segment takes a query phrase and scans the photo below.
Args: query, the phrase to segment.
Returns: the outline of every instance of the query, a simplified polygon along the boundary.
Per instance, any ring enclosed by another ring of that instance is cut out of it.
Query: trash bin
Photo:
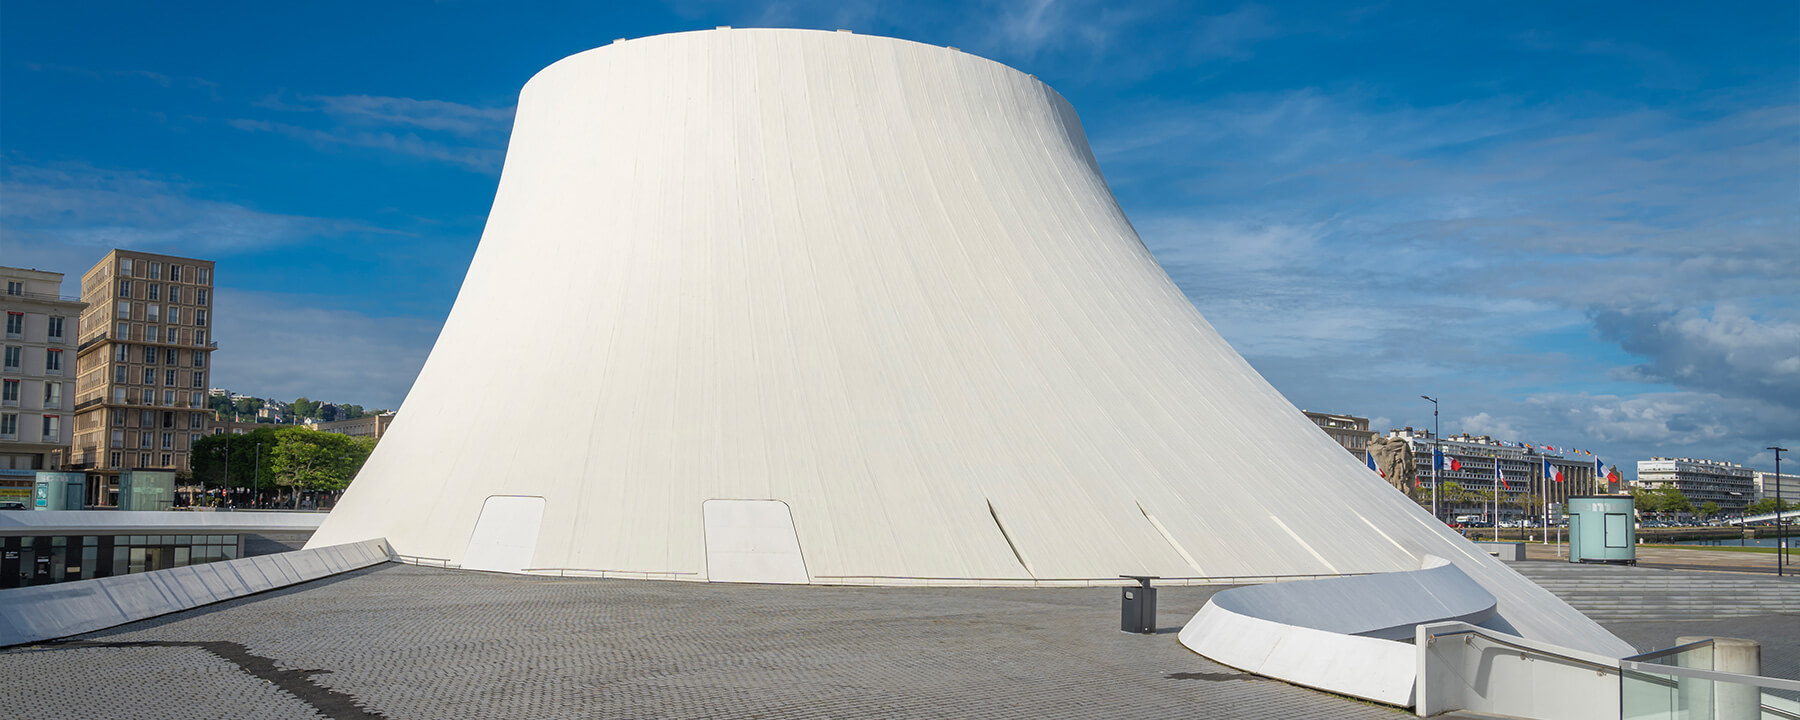
[[[1160,576],[1120,576],[1138,581],[1139,586],[1122,588],[1121,598],[1121,632],[1149,634],[1156,632],[1156,589],[1151,587],[1150,582]]]

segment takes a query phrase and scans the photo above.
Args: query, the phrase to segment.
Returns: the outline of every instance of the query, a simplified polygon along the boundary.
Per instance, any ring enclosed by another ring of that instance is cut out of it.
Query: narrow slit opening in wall
[[[1205,572],[1194,558],[1173,536],[1160,522],[1143,507],[1141,503],[1135,503],[1140,511],[1168,544],[1176,551],[1198,576],[1205,577]]]
[[[999,517],[991,501],[987,500],[987,505],[990,515],[1003,538],[1019,563],[1033,578],[1036,574],[1022,553]]]

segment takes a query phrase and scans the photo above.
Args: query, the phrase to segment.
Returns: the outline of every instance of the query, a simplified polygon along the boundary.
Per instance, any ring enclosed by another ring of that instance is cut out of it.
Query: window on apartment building
[[[203,397],[203,393],[196,391],[191,393],[191,400],[190,405],[197,408],[204,407]],[[201,420],[201,414],[194,414],[193,416],[196,428]]]
[[[161,448],[165,450],[173,449],[173,433],[165,432],[161,434]],[[167,461],[165,458],[164,462],[166,465]]]
[[[153,262],[149,264],[149,277],[152,279],[161,279],[161,274],[162,264],[158,262]]]
[[[145,341],[150,342],[160,342],[160,327],[156,326],[146,326]]]
[[[210,268],[200,267],[197,270],[197,278],[196,282],[201,285],[210,285]]]
[[[161,456],[161,464],[159,467],[167,468],[172,466],[171,455],[167,453],[163,453]]]
[[[179,282],[181,278],[183,266],[175,264],[171,264],[169,268],[169,280],[173,282]]]
[[[126,389],[121,387],[113,388],[113,398],[112,402],[116,404],[126,404]]]
[[[154,433],[146,431],[139,433],[139,448],[149,448],[153,446]]]
[[[120,258],[119,264],[120,274],[123,275],[131,275],[133,272],[133,260],[130,258]]]
[[[189,413],[189,429],[203,429],[203,413]],[[198,393],[196,393],[196,405],[198,402]]]
[[[156,372],[155,368],[144,368],[142,384],[154,384],[156,379]]]
[[[151,283],[147,285],[147,299],[154,301],[161,299],[161,287],[159,284]]]
[[[167,294],[169,302],[174,303],[180,303],[182,295],[181,287],[176,285],[168,286]]]
[[[64,333],[65,318],[57,316],[50,316],[48,326],[48,337],[54,341],[59,341],[63,339]]]
[[[123,341],[131,339],[130,323],[121,322],[116,325],[115,331],[116,339]],[[124,348],[121,345],[121,350]]]
[[[8,371],[18,371],[22,363],[22,347],[8,346],[4,350],[4,369]]]
[[[117,452],[112,452],[110,455],[110,468],[117,468],[121,467],[121,453]]]
[[[164,384],[172,386],[176,384],[176,370],[167,370],[165,373],[165,377]]]
[[[203,346],[207,345],[207,339],[206,341],[207,333],[203,330],[194,330],[194,344],[197,345]]]
[[[204,305],[208,305],[209,295],[209,290],[204,288],[200,288],[196,290],[196,304],[204,306]]]
[[[150,463],[151,461],[151,454],[147,452],[142,452],[139,456],[139,463],[138,467],[143,468],[151,467]],[[144,447],[148,447],[147,443]]]
[[[111,419],[111,423],[116,426],[123,426],[125,419],[125,411],[117,409],[111,409],[108,412]]]
[[[119,319],[130,319],[131,313],[131,302],[122,300],[116,303],[115,313]]]
[[[172,365],[178,364],[177,359],[178,357],[176,349],[169,348],[164,350],[164,360],[165,364]]]
[[[175,402],[175,390],[164,390],[163,402],[164,406],[174,407]]]
[[[172,324],[177,324],[181,322],[180,317],[180,308],[176,306],[169,306],[167,309],[168,322]]]
[[[22,312],[7,312],[5,330],[7,338],[12,339],[18,339],[23,335],[24,315]]]
[[[61,440],[61,420],[60,416],[54,415],[47,415],[43,417],[42,436],[43,440],[47,442],[57,442]]]
[[[171,411],[164,411],[162,414],[162,428],[173,428],[175,424],[175,413]]]
[[[195,326],[205,326],[207,323],[207,311],[203,309],[195,309]]]
[[[199,371],[192,372],[192,387],[197,388],[202,388],[206,387],[204,373]]]
[[[192,367],[205,367],[206,361],[206,354],[199,351],[192,351]]]
[[[14,281],[8,281],[7,286],[7,294],[15,296],[23,295],[24,290],[22,282]]]
[[[19,403],[21,381],[16,379],[7,379],[0,382],[0,403],[9,406],[17,406]]]
[[[17,432],[18,418],[17,414],[10,413],[0,414],[0,437],[7,439],[16,439]]]
[[[117,362],[127,362],[129,359],[129,350],[130,346],[120,344],[114,346],[114,360]]]
[[[153,364],[157,363],[158,354],[157,349],[153,347],[145,346],[142,348],[143,362]]]
[[[155,415],[155,411],[141,409],[139,427],[151,427],[154,423]]]
[[[54,375],[61,375],[63,368],[63,350],[55,348],[51,348],[46,351],[46,373]]]
[[[161,306],[159,305],[152,304],[147,306],[147,320],[150,322],[161,322]]]
[[[62,401],[62,383],[58,382],[44,382],[44,391],[43,408],[60,410]]]
[[[118,296],[122,298],[132,298],[132,281],[127,279],[121,279],[119,282]]]

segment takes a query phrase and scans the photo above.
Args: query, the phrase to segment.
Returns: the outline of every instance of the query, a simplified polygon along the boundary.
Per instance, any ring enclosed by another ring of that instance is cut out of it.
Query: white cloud
[[[96,249],[118,247],[179,254],[219,255],[297,242],[316,235],[384,231],[358,222],[265,212],[239,204],[195,197],[195,188],[179,181],[141,172],[103,169],[76,163],[44,167],[8,165],[0,179],[0,223],[7,229],[7,244],[73,247],[90,254]]]
[[[440,328],[441,320],[410,317],[381,317],[353,310],[326,308],[320,298],[220,288],[215,304],[215,335],[220,347],[214,356],[213,385],[248,394],[285,399],[301,397],[397,409],[420,370]]]

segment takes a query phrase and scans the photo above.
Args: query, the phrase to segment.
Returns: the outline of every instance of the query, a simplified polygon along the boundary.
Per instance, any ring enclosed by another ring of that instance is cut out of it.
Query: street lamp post
[[[1434,426],[1431,461],[1432,471],[1432,507],[1434,518],[1442,521],[1438,503],[1438,488],[1439,480],[1438,476],[1439,454],[1439,400],[1422,394],[1420,397],[1434,404]]]
[[[255,484],[257,500],[260,500],[260,454],[261,442],[256,443],[255,478]]]
[[[1785,507],[1781,492],[1782,482],[1782,476],[1780,468],[1781,460],[1781,453],[1787,451],[1785,447],[1773,446],[1766,448],[1775,452],[1775,475],[1776,499],[1775,516],[1777,560],[1777,576],[1783,576],[1787,545],[1787,541],[1783,531],[1784,523],[1784,511]]]

